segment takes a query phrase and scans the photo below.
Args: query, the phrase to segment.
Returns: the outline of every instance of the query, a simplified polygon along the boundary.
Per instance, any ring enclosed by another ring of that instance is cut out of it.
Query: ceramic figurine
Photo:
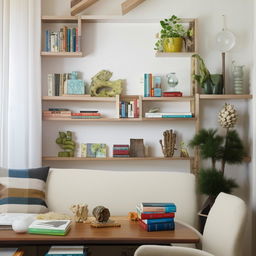
[[[233,83],[234,89],[234,93],[237,94],[242,94],[244,93],[243,88],[243,77],[244,73],[243,70],[244,66],[241,66],[235,65],[235,61],[233,61],[232,64]]]

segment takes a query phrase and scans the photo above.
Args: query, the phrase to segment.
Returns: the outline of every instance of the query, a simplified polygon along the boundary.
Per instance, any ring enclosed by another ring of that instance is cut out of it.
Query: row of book
[[[142,203],[138,204],[136,208],[137,210],[139,220],[138,221],[140,226],[145,230],[149,232],[153,231],[174,230],[175,228],[175,224],[174,220],[176,209],[176,205],[173,203],[162,203],[158,202],[160,203]]]
[[[120,112],[120,118],[139,118],[139,110],[140,106],[139,105],[139,101],[138,99],[134,99],[134,100],[128,102],[124,101],[121,101],[120,104],[120,109],[119,114]]]
[[[129,157],[129,145],[127,144],[114,144],[113,147],[113,157]]]
[[[81,45],[80,41],[81,39],[79,35],[78,34],[78,28],[68,28],[67,26],[63,26],[59,31],[51,32],[50,30],[46,30],[45,33],[45,51],[48,52],[80,52],[81,50]]]
[[[145,113],[145,118],[192,118],[193,116],[191,112],[158,112],[154,113]]]
[[[48,110],[44,111],[43,112],[43,118],[48,120],[53,119],[59,119],[57,118],[64,119],[98,119],[102,118],[101,113],[100,113],[96,110],[81,111],[78,113],[72,113],[69,109],[63,108],[49,108]]]
[[[161,77],[159,76],[154,76],[150,73],[151,74],[144,74],[144,97],[160,97],[162,96],[162,92]]]

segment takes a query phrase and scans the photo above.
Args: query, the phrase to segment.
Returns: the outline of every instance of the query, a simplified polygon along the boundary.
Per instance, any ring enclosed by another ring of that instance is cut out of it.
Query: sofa
[[[71,215],[70,206],[74,204],[88,203],[89,213],[91,215],[93,208],[98,205],[102,205],[108,208],[112,216],[127,216],[129,211],[136,211],[136,204],[143,202],[174,202],[177,207],[176,219],[184,222],[192,226],[196,225],[197,206],[196,187],[195,176],[189,173],[161,171],[118,171],[100,170],[78,169],[57,169],[50,169],[46,185],[46,198],[49,210],[64,213]]]

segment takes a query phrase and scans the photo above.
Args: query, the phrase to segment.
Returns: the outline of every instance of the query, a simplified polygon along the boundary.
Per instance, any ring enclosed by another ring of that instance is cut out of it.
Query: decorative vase
[[[211,79],[207,79],[203,85],[205,95],[206,94],[223,94],[223,78],[222,74],[212,74],[211,77]]]
[[[169,72],[171,73],[167,74],[167,83],[169,88],[170,89],[166,90],[172,92],[175,91],[175,88],[178,84],[178,80],[176,76],[176,73],[174,72]]]
[[[244,72],[243,70],[244,66],[241,66],[235,65],[235,61],[233,61],[232,64],[232,71],[233,79],[234,93],[237,94],[243,94],[243,78]]]
[[[163,46],[164,52],[181,52],[182,50],[183,43],[183,39],[180,37],[175,37],[171,38],[165,38],[163,41]]]

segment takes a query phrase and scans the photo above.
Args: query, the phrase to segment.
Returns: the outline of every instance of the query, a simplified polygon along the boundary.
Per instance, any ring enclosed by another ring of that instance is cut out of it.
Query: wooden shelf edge
[[[80,95],[67,95],[65,96],[43,96],[42,99],[44,101],[81,101],[98,102],[114,102],[116,101],[116,97],[96,97]]]
[[[184,96],[180,97],[142,97],[142,101],[191,101],[195,99],[193,96]]]
[[[217,95],[211,94],[200,94],[199,97],[200,99],[205,100],[217,100],[234,99],[251,99],[254,97],[250,94],[240,94],[242,95],[236,94],[223,94],[219,95],[215,94]]]
[[[165,160],[163,161],[172,160],[178,161],[180,160],[185,161],[183,160],[189,161],[194,159],[192,157],[187,158],[177,157],[168,158],[162,157],[128,157],[124,158],[120,157],[113,157],[99,158],[95,158],[77,157],[58,157],[50,156],[41,157],[43,161],[122,161],[141,160]]]
[[[46,56],[51,57],[82,57],[83,55],[83,53],[81,52],[48,52],[42,51],[41,54],[42,57]]]
[[[78,22],[78,18],[80,17],[76,16],[42,16],[41,19],[42,23],[76,23]]]
[[[157,57],[190,57],[194,54],[196,54],[196,52],[169,52],[171,53],[167,52],[156,52],[155,55]]]

